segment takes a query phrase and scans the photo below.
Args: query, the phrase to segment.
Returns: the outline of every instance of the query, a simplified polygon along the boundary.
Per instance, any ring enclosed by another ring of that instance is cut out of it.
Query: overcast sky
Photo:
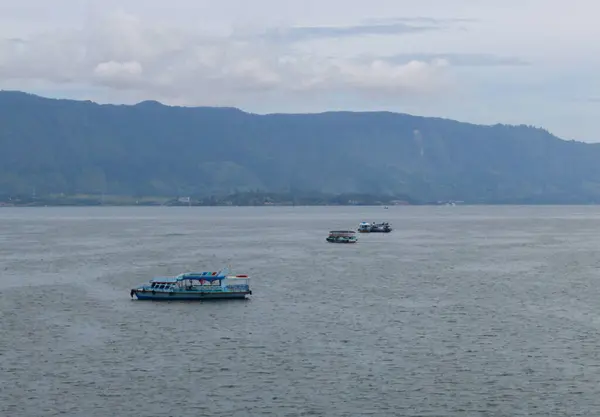
[[[600,0],[176,0],[0,0],[0,89],[16,89],[54,97],[89,99],[104,103],[133,103],[148,99],[179,105],[231,105],[253,112],[316,112],[328,110],[384,110],[450,118],[477,123],[507,123],[539,125],[566,139],[600,142],[600,79]]]

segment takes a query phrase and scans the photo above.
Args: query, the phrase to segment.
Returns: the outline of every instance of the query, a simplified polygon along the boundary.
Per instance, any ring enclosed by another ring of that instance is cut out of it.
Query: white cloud
[[[346,59],[305,57],[284,56],[279,59],[277,65],[280,73],[286,77],[280,86],[285,91],[306,93],[312,91],[327,92],[332,93],[348,91],[359,93],[369,93],[386,94],[395,97],[433,94],[445,91],[450,85],[444,73],[447,61],[434,59],[430,62],[420,61],[413,61],[400,65],[394,65],[378,59],[373,59],[369,61]]]
[[[447,62],[443,60],[433,60],[432,62],[412,61],[402,65],[396,65],[380,60],[375,60],[366,64],[355,62],[344,62],[334,67],[336,70],[334,76],[329,81],[333,86],[337,81],[341,86],[350,85],[358,89],[381,91],[388,91],[394,93],[434,93],[443,88],[441,72],[447,66]]]
[[[129,88],[140,87],[140,82],[143,87],[143,69],[141,64],[136,61],[119,62],[113,61],[99,63],[93,70],[91,82],[111,88]]]
[[[135,61],[121,62],[110,61],[108,62],[103,62],[97,65],[94,69],[93,74],[101,78],[109,78],[125,76],[125,77],[132,76],[139,76],[142,72],[142,67],[139,62]]]
[[[596,124],[597,103],[582,101],[577,107],[572,104],[573,98],[600,96],[600,56],[594,52],[600,29],[596,22],[600,7],[598,0],[507,0],[499,2],[464,0],[311,0],[294,1],[270,0],[88,0],[77,2],[70,0],[0,0],[0,89],[15,89],[65,98],[90,99],[102,102],[128,103],[149,99],[184,105],[234,105],[253,112],[309,112],[329,110],[387,110],[485,123],[512,122],[541,125],[565,137],[600,139],[600,129]],[[107,15],[104,11],[118,9],[127,11]]]
[[[386,92],[393,94],[415,94],[434,93],[444,86],[441,82],[444,63],[440,61],[414,61],[403,64],[395,64],[374,60],[368,61],[303,53],[289,45],[254,37],[242,39],[238,36],[218,37],[156,25],[146,25],[139,19],[126,13],[116,13],[90,21],[83,29],[39,34],[25,39],[3,41],[0,45],[0,81],[17,80],[25,85],[33,79],[62,84],[84,84],[136,91],[144,96],[192,104],[236,104],[236,97],[250,92],[263,91],[358,90]]]

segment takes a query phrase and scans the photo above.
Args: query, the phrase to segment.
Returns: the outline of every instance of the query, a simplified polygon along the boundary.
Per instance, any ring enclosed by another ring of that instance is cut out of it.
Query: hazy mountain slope
[[[480,126],[448,120],[382,112],[368,113],[336,112],[318,114],[254,115],[230,108],[188,108],[164,106],[155,102],[145,102],[134,106],[97,104],[90,102],[48,99],[17,92],[0,92],[0,194],[30,193],[34,186],[37,193],[98,193],[136,195],[203,195],[258,188],[273,191],[365,192],[409,195],[420,200],[454,199],[478,202],[600,202],[600,149],[598,145],[561,140],[543,130],[522,126]]]

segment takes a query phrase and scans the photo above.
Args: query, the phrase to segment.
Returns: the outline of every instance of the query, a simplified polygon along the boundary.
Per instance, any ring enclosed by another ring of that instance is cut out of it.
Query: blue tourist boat
[[[133,299],[134,295],[139,300],[204,300],[227,299],[245,299],[247,295],[252,295],[249,285],[250,278],[246,275],[229,275],[226,269],[218,272],[189,272],[178,275],[174,277],[155,278],[145,284],[131,290],[130,295]]]

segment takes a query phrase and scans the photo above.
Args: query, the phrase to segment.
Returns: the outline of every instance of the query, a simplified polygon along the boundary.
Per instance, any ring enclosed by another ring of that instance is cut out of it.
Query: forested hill
[[[150,101],[132,105],[101,105],[87,101],[55,100],[18,92],[0,92],[0,195],[30,194],[33,188],[37,195],[59,194],[101,194],[137,196],[197,196],[220,195],[247,190],[293,193],[317,192],[334,194],[349,193],[408,196],[416,201],[459,200],[476,203],[577,203],[600,202],[600,149],[598,145],[562,140],[541,129],[524,126],[482,126],[441,119],[382,112],[329,112],[318,114],[286,114],[254,115],[233,108],[173,107]]]

